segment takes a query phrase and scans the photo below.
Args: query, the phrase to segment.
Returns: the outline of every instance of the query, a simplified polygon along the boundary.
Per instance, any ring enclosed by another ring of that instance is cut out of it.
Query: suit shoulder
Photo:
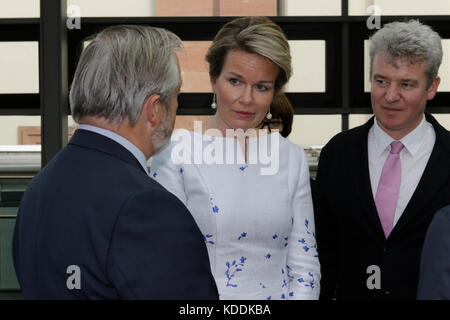
[[[433,223],[447,223],[447,225],[450,221],[450,205],[446,205],[448,206],[442,208],[436,212]]]
[[[138,201],[150,203],[153,209],[157,207],[163,210],[179,209],[183,210],[186,209],[184,205],[174,194],[170,192],[156,180],[149,178],[144,188],[137,189],[130,195],[131,201]]]

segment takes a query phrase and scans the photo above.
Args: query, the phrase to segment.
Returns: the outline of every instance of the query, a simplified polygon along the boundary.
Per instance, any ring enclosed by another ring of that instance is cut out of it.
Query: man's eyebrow
[[[414,79],[406,78],[405,79],[401,79],[402,82],[410,82],[416,84],[414,83],[418,83],[418,80]]]

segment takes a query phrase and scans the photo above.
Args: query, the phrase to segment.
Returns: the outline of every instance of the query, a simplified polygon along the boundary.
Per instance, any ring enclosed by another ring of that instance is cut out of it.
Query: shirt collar
[[[84,124],[80,124],[78,129],[83,129],[97,133],[107,137],[113,140],[121,145],[134,155],[134,156],[138,161],[148,175],[147,160],[143,152],[131,142],[122,136],[112,131],[106,129],[91,125]]]
[[[423,118],[419,125],[412,131],[400,140],[403,144],[408,152],[414,157],[419,150],[426,132],[430,124],[426,120],[424,115]],[[378,155],[381,155],[390,145],[394,141],[398,141],[391,137],[385,132],[381,129],[374,117],[374,134],[375,144]]]

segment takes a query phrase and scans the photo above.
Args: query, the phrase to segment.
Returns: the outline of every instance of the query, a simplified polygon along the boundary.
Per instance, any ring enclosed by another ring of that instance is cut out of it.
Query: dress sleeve
[[[190,143],[190,134],[183,130],[182,133],[173,136],[169,145],[158,154],[152,157],[150,172],[150,177],[151,177],[176,196],[186,205],[187,200],[184,185],[183,165],[189,160],[190,155],[189,148],[185,148],[185,144]]]
[[[313,300],[318,299],[320,291],[320,266],[315,235],[315,225],[310,182],[309,167],[307,157],[303,149],[299,148],[290,152],[295,152],[296,160],[292,164],[292,169],[289,176],[293,174],[298,175],[297,182],[294,186],[292,191],[292,208],[293,214],[292,225],[292,230],[288,240],[288,247],[287,268],[290,287],[288,299],[297,299]]]

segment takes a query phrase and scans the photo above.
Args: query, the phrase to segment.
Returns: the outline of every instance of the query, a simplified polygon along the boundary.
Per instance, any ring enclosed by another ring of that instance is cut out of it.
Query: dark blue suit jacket
[[[418,291],[418,299],[446,300],[450,300],[450,205],[438,211],[428,229],[423,248],[421,257],[420,276]]]
[[[203,236],[187,208],[174,196],[147,175],[134,156],[118,143],[99,134],[84,130],[77,130],[69,143],[30,183],[21,201],[14,234],[13,247],[14,264],[24,298],[43,299],[217,299],[217,289],[211,273],[207,252]],[[77,274],[80,280],[81,289],[73,288]],[[76,273],[70,266],[78,266],[80,271]]]

